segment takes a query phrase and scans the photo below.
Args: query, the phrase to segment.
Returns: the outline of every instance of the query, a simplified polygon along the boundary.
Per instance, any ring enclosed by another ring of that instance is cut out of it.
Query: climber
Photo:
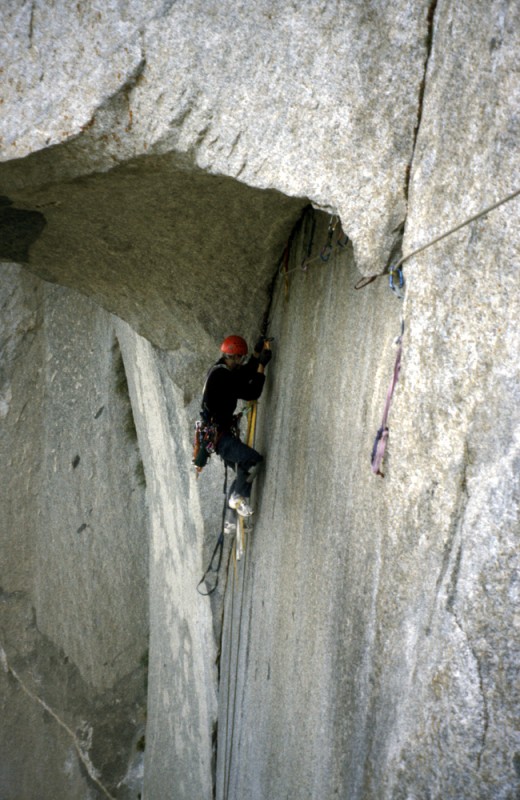
[[[236,469],[236,477],[230,489],[229,506],[242,516],[249,516],[253,513],[249,503],[253,480],[263,460],[263,456],[240,440],[235,411],[238,399],[249,401],[258,399],[263,389],[265,378],[264,371],[272,356],[272,351],[266,345],[266,339],[262,336],[256,342],[252,356],[246,361],[248,350],[247,342],[241,336],[231,335],[222,342],[220,349],[223,355],[209,371],[203,393],[201,416],[204,423],[215,428],[214,447],[217,454],[222,458],[226,465]]]

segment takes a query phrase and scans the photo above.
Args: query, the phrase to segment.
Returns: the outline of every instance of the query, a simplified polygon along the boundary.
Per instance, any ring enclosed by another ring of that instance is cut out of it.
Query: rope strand
[[[467,219],[449,230],[438,236],[429,242],[417,248],[411,252],[405,255],[394,265],[393,269],[396,269],[411,257],[427,249],[443,239],[466,226],[472,222],[484,216],[493,210],[510,201],[520,194],[520,189],[518,189],[511,194]]]
[[[512,200],[520,194],[520,188],[510,194],[475,214],[421,246],[406,254],[394,265],[391,268],[391,273],[396,272],[403,263],[419,253],[424,251],[440,241],[475,221],[508,202]],[[381,276],[388,273],[384,271],[373,275],[364,276],[357,282],[354,288],[358,290],[364,288]]]

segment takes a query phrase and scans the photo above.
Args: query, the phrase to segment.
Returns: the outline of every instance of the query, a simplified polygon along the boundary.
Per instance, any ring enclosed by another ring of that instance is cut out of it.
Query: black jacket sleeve
[[[259,363],[257,359],[251,358],[247,364],[231,371],[220,362],[210,371],[206,383],[203,399],[203,411],[223,429],[230,428],[239,398],[248,401],[258,399],[263,389],[265,376],[257,371]]]
[[[203,396],[203,412],[213,421],[221,426],[232,417],[236,403],[236,398],[234,401],[230,389],[230,371],[223,366],[217,364],[210,372],[207,378]]]
[[[265,375],[257,371],[259,363],[258,359],[251,357],[246,365],[239,368],[236,372],[238,398],[248,401],[255,400],[259,398],[263,389],[265,381]]]

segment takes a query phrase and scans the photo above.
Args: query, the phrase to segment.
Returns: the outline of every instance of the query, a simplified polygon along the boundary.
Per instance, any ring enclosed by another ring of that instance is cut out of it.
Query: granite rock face
[[[147,480],[147,501],[149,509],[150,573],[150,650],[147,739],[145,755],[145,791],[147,796],[159,798],[171,793],[180,798],[211,797],[213,783],[212,760],[213,737],[216,712],[216,655],[209,604],[194,590],[200,578],[202,539],[204,524],[194,476],[187,469],[191,457],[182,389],[169,380],[167,365],[150,343],[121,322],[118,326],[118,334],[128,371],[132,400]]]
[[[338,211],[354,244],[359,269],[370,273],[383,270],[405,217],[408,174],[418,116],[418,97],[427,54],[429,2],[401,0],[393,5],[337,2],[293,4],[265,0],[255,3],[197,3],[133,3],[123,11],[113,2],[98,10],[61,2],[52,7],[15,3],[16,10],[4,11],[5,27],[14,31],[4,42],[5,61],[10,65],[4,86],[2,159],[10,160],[29,155],[30,165],[15,163],[8,171],[11,185],[26,183],[30,166],[31,184],[53,182],[94,171],[104,171],[143,154],[176,152],[207,172],[229,175],[251,186],[276,189]],[[65,37],[65,52],[55,45]]]
[[[2,655],[5,671],[0,672],[2,704],[0,792],[3,797],[55,797],[86,796],[95,775],[103,783],[124,778],[128,765],[143,759],[136,742],[144,735],[146,712],[146,666],[148,646],[148,551],[144,479],[122,359],[110,315],[80,295],[43,282],[14,265],[2,265],[1,292],[2,381],[1,386],[1,517],[2,564],[1,571]]]
[[[258,309],[267,303],[267,289],[286,236],[306,204],[306,200],[288,198],[278,192],[255,190],[227,178],[210,176],[197,169],[185,170],[173,155],[134,160],[107,173],[91,175],[65,183],[54,183],[9,194],[13,235],[4,235],[4,249],[11,258],[13,249],[29,248],[28,267],[44,280],[58,282],[86,294],[109,311],[127,320],[136,330],[163,349],[206,353],[206,359],[221,336],[223,325],[248,331]],[[44,221],[35,241],[31,240],[34,230],[27,225],[27,213],[35,214],[34,208]],[[225,305],[226,322],[221,317]]]
[[[519,9],[513,1],[436,2],[192,3],[181,1],[89,8],[13,3],[4,14],[7,79],[3,84],[0,257],[1,269],[0,425],[3,525],[2,608],[2,791],[7,800],[103,797],[239,800],[290,797],[298,800],[515,799],[520,783],[518,653],[520,380],[518,197],[404,263],[406,297],[397,299],[384,278],[357,290],[360,274],[381,273],[392,254],[406,254],[520,187]],[[275,352],[259,408],[257,444],[266,462],[254,492],[255,527],[236,567],[226,540],[220,590],[210,601],[194,591],[219,534],[223,465],[213,457],[197,482],[190,468],[190,438],[206,370],[217,357],[220,337],[236,331],[252,339],[267,318]],[[403,364],[391,407],[383,479],[370,472],[370,455],[394,367],[397,337],[403,329]],[[143,717],[145,676],[148,685],[146,737]],[[58,21],[66,44],[56,47]]]
[[[406,270],[409,290],[404,312],[408,323],[406,365],[396,411],[402,420],[394,487],[400,518],[393,523],[408,545],[403,567],[403,601],[416,609],[401,629],[409,643],[406,654],[413,700],[401,717],[403,724],[389,764],[400,765],[394,795],[434,793],[438,797],[514,797],[518,790],[518,733],[513,722],[518,702],[517,540],[520,491],[518,468],[520,372],[516,355],[520,343],[518,270],[520,243],[513,227],[520,203],[517,198],[410,261]],[[518,47],[519,9],[513,4],[492,3],[469,41],[465,37],[472,10],[454,3],[440,6],[426,84],[423,113],[413,170],[404,250],[411,250],[428,231],[432,236],[519,188],[518,65],[512,50]],[[411,594],[406,566],[420,565],[422,588]],[[413,480],[404,465],[413,461]],[[464,129],[464,138],[452,133]]]

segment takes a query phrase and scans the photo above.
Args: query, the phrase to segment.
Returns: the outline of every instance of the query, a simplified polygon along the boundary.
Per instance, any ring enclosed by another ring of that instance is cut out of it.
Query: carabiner
[[[334,232],[337,225],[339,221],[339,216],[333,214],[330,219],[327,234],[327,242],[323,247],[320,252],[320,257],[321,261],[326,262],[329,260],[331,255],[333,251],[332,241]]]
[[[404,277],[403,272],[401,267],[399,267],[390,270],[389,277],[389,282],[390,288],[396,295],[401,300],[404,296]]]
[[[331,244],[327,243],[322,249],[320,253],[320,257],[321,261],[326,262],[328,262],[333,249]]]

